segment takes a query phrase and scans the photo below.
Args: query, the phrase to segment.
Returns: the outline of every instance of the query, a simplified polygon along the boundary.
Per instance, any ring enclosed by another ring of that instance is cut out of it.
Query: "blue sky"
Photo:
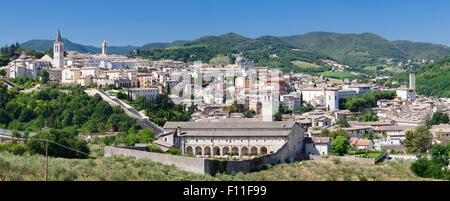
[[[274,1],[260,0],[256,1],[214,0],[166,0],[162,1],[142,0],[113,1],[99,0],[75,0],[69,1],[57,0],[22,0],[18,1],[1,1],[0,17],[2,24],[0,31],[0,45],[17,41],[22,42],[32,39],[52,39],[56,37],[57,27],[61,29],[62,37],[81,44],[100,46],[103,40],[107,40],[110,45],[141,45],[151,42],[169,42],[175,40],[189,40],[208,35],[219,35],[230,32],[234,32],[252,38],[265,35],[283,36],[301,34],[313,31],[325,31],[343,33],[360,33],[369,32],[377,34],[390,40],[407,40],[450,45],[450,1],[446,0],[331,0],[297,1],[278,0]]]

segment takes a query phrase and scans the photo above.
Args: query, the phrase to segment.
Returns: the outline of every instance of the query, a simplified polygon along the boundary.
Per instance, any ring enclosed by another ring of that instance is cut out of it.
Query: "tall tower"
[[[64,68],[64,44],[61,37],[59,28],[58,31],[56,39],[54,43],[54,50],[53,48],[54,54],[54,58],[53,56],[54,62],[53,60],[54,66],[58,69],[60,69]]]
[[[261,105],[262,105],[261,112],[262,117],[262,121],[269,122],[274,121],[274,116],[277,111],[278,107],[278,102],[275,101],[273,94],[271,95],[265,95]]]
[[[410,85],[410,89],[415,89],[415,75],[416,74],[412,73],[410,75],[410,82],[409,80]]]
[[[106,55],[107,53],[107,43],[105,40],[102,44],[102,55]]]

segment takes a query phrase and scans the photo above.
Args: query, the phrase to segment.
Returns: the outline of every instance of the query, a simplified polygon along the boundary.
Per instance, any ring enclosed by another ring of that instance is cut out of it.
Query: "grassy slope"
[[[261,171],[247,174],[239,173],[235,175],[230,175],[220,174],[215,177],[208,175],[197,174],[178,170],[173,166],[164,165],[159,163],[155,163],[149,160],[136,160],[130,157],[117,156],[113,157],[100,157],[97,159],[73,159],[49,158],[49,180],[97,180],[116,181],[147,180],[152,181],[167,180],[171,181],[178,180],[195,180],[199,181],[208,180],[214,180],[267,181],[275,181],[302,180],[313,181],[317,180],[321,181],[328,180],[350,180],[358,181],[363,177],[369,180],[431,180],[417,177],[409,170],[410,162],[405,161],[395,162],[389,162],[385,164],[375,165],[365,165],[350,163],[335,164],[331,163],[322,163],[311,161],[296,162],[289,164],[280,164]],[[20,156],[16,156],[8,152],[0,152],[0,176],[6,180],[30,180],[35,181],[44,180],[44,165],[45,157],[38,155],[32,156],[28,155]],[[102,152],[100,147],[96,147],[94,153]]]
[[[320,75],[324,75],[325,77],[329,77],[339,79],[347,78],[356,77],[356,75],[351,73],[345,72],[322,72],[324,73],[319,73]]]
[[[292,61],[290,62],[299,67],[314,68],[319,68],[320,66],[313,63],[311,63],[295,60],[297,61]]]

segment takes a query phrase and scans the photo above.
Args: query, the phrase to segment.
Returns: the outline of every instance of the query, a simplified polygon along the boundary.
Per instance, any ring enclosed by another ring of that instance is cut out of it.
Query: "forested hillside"
[[[135,126],[135,119],[129,117],[119,108],[113,108],[99,96],[91,97],[84,93],[83,88],[73,88],[66,91],[68,93],[63,92],[56,86],[49,87],[32,93],[18,93],[16,89],[8,90],[4,84],[0,82],[0,128],[5,128],[13,130],[21,130],[38,131],[44,127],[63,129],[75,130],[88,133],[97,133],[106,131],[111,129],[117,131],[126,131]]]
[[[425,65],[419,68],[399,75],[393,78],[392,81],[397,81],[403,84],[407,84],[409,77],[408,78],[409,73],[416,73],[416,85],[417,93],[423,95],[430,96],[443,97],[450,98],[450,56],[446,56],[431,64]]]
[[[342,34],[323,32],[312,32],[302,35],[282,37],[287,41],[297,46],[297,47],[319,52],[323,54],[331,57],[337,60],[338,62],[352,66],[362,66],[380,63],[386,58],[393,58],[403,60],[408,57],[401,49],[397,47],[391,42],[377,35],[369,33],[359,34]]]
[[[312,32],[306,34],[281,37],[273,36],[263,36],[255,38],[250,38],[234,33],[229,33],[218,36],[206,36],[190,41],[184,41],[180,40],[172,42],[149,43],[140,47],[132,46],[108,46],[108,53],[119,54],[128,54],[153,60],[164,59],[172,59],[190,62],[197,60],[208,62],[212,59],[219,56],[228,56],[231,62],[237,54],[242,53],[244,57],[258,65],[279,68],[284,71],[301,72],[321,72],[329,70],[321,59],[330,59],[342,64],[351,66],[353,70],[360,71],[366,67],[374,67],[388,63],[393,65],[410,60],[435,60],[450,54],[450,47],[428,43],[404,41],[390,41],[373,33],[353,34],[344,34],[324,32]],[[53,40],[31,40],[19,45],[26,49],[32,49],[40,51],[46,51],[52,48]],[[65,45],[65,49],[86,53],[101,53],[101,47],[80,45],[63,38]],[[294,65],[295,62],[300,63],[306,62],[305,66]],[[318,68],[310,67],[311,66],[318,66]]]

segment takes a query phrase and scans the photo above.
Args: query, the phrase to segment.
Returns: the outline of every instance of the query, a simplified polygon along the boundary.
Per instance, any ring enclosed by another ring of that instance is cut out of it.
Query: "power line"
[[[56,142],[45,139],[28,139],[12,137],[4,137],[7,138],[15,140],[23,140],[34,141],[32,140],[38,141],[42,141],[52,143],[65,148],[71,150],[85,155],[91,157],[96,158],[96,157],[84,152],[77,150],[71,148],[61,144],[57,143]]]
[[[48,144],[49,142],[57,145],[70,150],[86,155],[89,157],[91,157],[95,158],[95,157],[91,155],[78,150],[73,149],[64,145],[51,141],[46,138],[47,139],[30,139],[18,138],[10,136],[6,136],[6,138],[12,139],[14,140],[18,140],[27,141],[25,140],[32,141],[42,141],[46,142],[45,147],[45,181],[48,181]]]

